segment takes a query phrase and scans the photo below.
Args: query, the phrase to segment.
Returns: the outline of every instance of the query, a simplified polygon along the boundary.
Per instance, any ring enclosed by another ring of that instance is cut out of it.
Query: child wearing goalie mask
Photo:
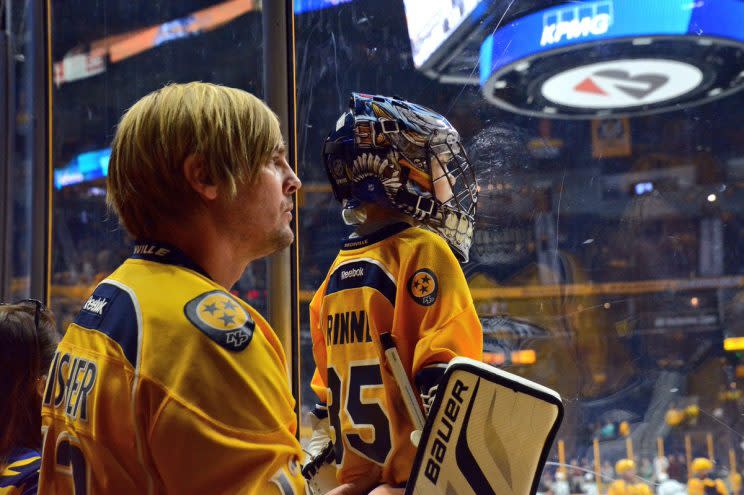
[[[334,464],[338,486],[327,493],[335,495],[402,493],[417,450],[410,439],[414,426],[403,405],[401,393],[380,345],[380,333],[390,332],[410,382],[420,394],[424,411],[430,404],[447,363],[455,356],[482,359],[482,329],[459,261],[467,262],[472,236],[477,195],[475,174],[460,141],[459,134],[444,117],[419,105],[394,98],[353,93],[349,110],[342,115],[324,143],[323,159],[336,198],[343,204],[343,220],[358,227],[345,242],[310,305],[311,330],[316,370],[311,384],[320,401],[311,418],[315,431],[307,450],[309,454],[303,473],[312,479],[326,461]]]

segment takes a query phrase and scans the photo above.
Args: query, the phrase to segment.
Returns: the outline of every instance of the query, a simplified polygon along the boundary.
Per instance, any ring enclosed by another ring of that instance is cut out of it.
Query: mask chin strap
[[[466,234],[457,231],[463,217],[469,217],[431,199],[414,194],[401,187],[394,196],[393,202],[400,207],[404,208],[406,213],[420,222],[430,230],[434,231],[444,238],[456,253],[459,258],[467,262],[470,243],[465,244],[457,240],[458,234]],[[454,228],[447,228],[447,222],[450,216],[454,218]],[[454,236],[446,235],[446,230],[453,230]],[[468,221],[472,225],[472,217]]]
[[[395,204],[401,205],[410,210],[411,211],[410,215],[417,220],[424,221],[429,218],[435,218],[439,210],[439,207],[436,201],[411,193],[403,188],[401,187],[397,192],[393,200]]]

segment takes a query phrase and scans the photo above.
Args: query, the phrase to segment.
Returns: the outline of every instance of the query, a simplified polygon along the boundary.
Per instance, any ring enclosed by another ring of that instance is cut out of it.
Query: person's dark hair
[[[56,325],[53,316],[49,310],[39,307],[38,330],[35,321],[37,306],[32,300],[14,304],[0,304],[0,361],[3,367],[3,376],[0,382],[0,417],[2,421],[0,428],[0,466],[4,465],[9,454],[16,448],[40,449],[41,445],[41,398],[38,392],[39,380],[47,373],[57,345]]]

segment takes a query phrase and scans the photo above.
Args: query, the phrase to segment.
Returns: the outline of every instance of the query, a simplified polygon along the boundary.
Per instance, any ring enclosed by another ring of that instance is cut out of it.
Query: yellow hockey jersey
[[[251,307],[228,293],[174,247],[155,243],[137,243],[134,254],[96,288],[64,336],[53,359],[43,397],[42,418],[44,444],[39,485],[43,494],[194,494],[297,495],[305,493],[305,483],[298,469],[302,454],[295,433],[294,401],[288,386],[283,349],[268,323]]]
[[[424,380],[432,365],[446,363],[457,355],[482,360],[482,329],[463,273],[455,257],[443,239],[431,232],[404,224],[393,224],[365,237],[349,238],[333,263],[326,278],[314,296],[310,306],[311,331],[316,369],[311,385],[322,403],[326,403],[334,442],[339,481],[343,483],[367,475],[375,464],[382,467],[382,482],[398,484],[408,480],[415,453],[410,437],[413,426],[405,411],[401,396],[379,342],[380,332],[391,332],[409,379]]]
[[[728,491],[723,481],[719,479],[714,479],[708,478],[702,479],[695,477],[693,477],[688,480],[688,495],[728,495]]]
[[[607,493],[609,495],[652,495],[649,486],[641,482],[633,483],[629,483],[624,480],[619,479],[614,481],[610,486]]]

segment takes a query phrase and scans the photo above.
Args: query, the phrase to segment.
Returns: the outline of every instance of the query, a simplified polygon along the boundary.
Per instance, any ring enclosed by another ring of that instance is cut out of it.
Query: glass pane
[[[10,300],[22,299],[30,296],[31,252],[32,167],[35,153],[32,124],[35,118],[31,97],[33,82],[32,57],[35,43],[28,18],[34,14],[32,2],[10,2],[10,24],[12,40],[12,57],[9,61],[11,76],[14,80],[10,114],[15,121],[14,135],[11,136],[11,149],[12,157],[9,174],[12,186],[11,214],[10,291]]]
[[[742,169],[744,165],[743,96],[742,32],[723,18],[744,16],[741,2],[656,2],[650,12],[638,2],[358,1],[296,14],[299,158],[302,187],[300,267],[302,288],[303,408],[310,411],[317,399],[308,385],[313,372],[308,306],[350,230],[343,222],[321,159],[323,140],[335,128],[352,92],[397,96],[441,112],[459,132],[477,174],[479,199],[470,261],[463,266],[484,332],[484,362],[554,389],[562,396],[566,413],[543,472],[539,491],[577,492],[598,488],[603,493],[623,472],[622,458],[634,458],[636,479],[655,489],[662,480],[661,471],[686,484],[695,457],[713,457],[715,473],[732,487],[731,469],[741,465],[743,420],[744,330],[737,317],[743,312]]]
[[[105,203],[105,184],[110,144],[119,118],[140,97],[170,82],[206,81],[244,89],[260,97],[263,93],[261,12],[254,9],[252,2],[197,0],[186,2],[161,0],[153,2],[105,2],[53,1],[54,117],[53,132],[55,181],[54,198],[52,302],[61,330],[67,326],[95,285],[129,255],[132,243],[112,212],[107,211]],[[265,314],[266,304],[266,261],[258,261],[250,266],[233,291]]]

